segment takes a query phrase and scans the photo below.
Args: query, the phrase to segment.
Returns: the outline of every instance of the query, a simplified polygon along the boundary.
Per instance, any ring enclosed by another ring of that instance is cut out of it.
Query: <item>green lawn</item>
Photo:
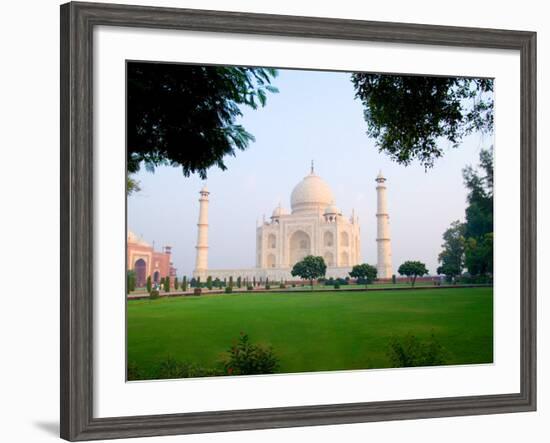
[[[447,364],[489,363],[493,358],[493,288],[463,288],[430,290],[363,292],[329,291],[306,293],[285,293],[241,294],[164,298],[156,300],[132,300],[127,303],[128,361],[145,370],[153,367],[168,356],[206,367],[213,367],[242,331],[248,334],[253,342],[271,345],[280,360],[280,372],[295,372],[390,367],[387,355],[388,343],[392,336],[402,336],[411,333],[422,339],[434,334],[445,350]]]

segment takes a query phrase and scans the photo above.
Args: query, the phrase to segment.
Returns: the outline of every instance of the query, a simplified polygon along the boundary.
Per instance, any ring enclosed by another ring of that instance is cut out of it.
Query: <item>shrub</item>
[[[198,287],[193,289],[195,290],[193,291],[194,295],[201,295],[202,291],[202,289]]]
[[[152,289],[150,292],[149,298],[152,300],[155,300],[159,298],[159,290],[155,289]]]
[[[144,377],[144,375],[135,362],[128,362],[127,367],[127,380],[129,381],[138,380],[142,380]]]
[[[163,283],[163,290],[166,292],[170,292],[170,277],[165,277]]]
[[[231,347],[228,351],[228,358],[223,362],[224,372],[228,375],[243,375],[266,374],[271,374],[275,372],[279,365],[278,360],[271,347],[267,347],[251,344],[248,334],[241,333],[238,342]]]
[[[208,276],[206,284],[206,286],[210,291],[213,287],[213,283],[212,278],[211,276]]]
[[[171,357],[168,357],[163,360],[160,363],[153,371],[150,378],[155,379],[172,379],[181,378],[200,377],[221,375],[223,371],[209,368],[205,368],[186,362],[182,362]]]
[[[291,288],[293,288],[297,287],[296,286],[295,282],[294,284],[293,282],[291,286],[293,287]]]
[[[135,290],[136,284],[136,276],[135,271],[131,270],[127,270],[127,289],[128,293],[129,293]]]
[[[396,284],[396,275],[394,274],[392,274],[392,284]]]
[[[402,338],[394,337],[390,340],[388,352],[387,353],[393,367],[404,367],[427,366],[431,366],[444,364],[444,350],[433,334],[426,340],[422,341],[412,334],[408,334]]]
[[[178,290],[179,285],[178,280],[178,279],[176,276],[174,279],[174,289],[177,290]]]
[[[340,289],[340,285],[341,284],[338,283],[334,284],[334,289]]]
[[[251,291],[252,290],[255,288],[253,286],[249,284],[247,287],[247,290]]]
[[[483,275],[473,276],[469,274],[466,273],[461,276],[456,278],[455,283],[462,284],[485,284],[492,283],[493,281],[492,276],[488,275]]]
[[[242,284],[242,280],[240,276],[237,279],[237,287],[240,288],[241,288]]]
[[[286,287],[284,283],[280,283],[279,288],[281,289],[285,289]]]
[[[147,293],[148,292],[150,294],[152,289],[152,285],[151,276],[148,276],[146,282]]]
[[[188,290],[187,289],[187,278],[188,277],[184,276],[182,281],[181,288],[184,291]]]
[[[344,279],[342,278],[338,278],[334,279],[332,277],[325,281],[325,285],[328,286],[334,286],[336,289],[336,285],[340,286],[349,284],[349,280]]]
[[[232,293],[233,291],[233,290],[232,286],[228,286],[226,287],[225,288],[225,293]]]
[[[267,290],[269,290],[271,288],[269,284],[266,283],[265,288]]]

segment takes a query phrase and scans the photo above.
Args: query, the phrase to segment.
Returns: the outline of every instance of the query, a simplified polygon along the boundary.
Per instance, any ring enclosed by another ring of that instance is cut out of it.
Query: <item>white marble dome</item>
[[[276,218],[288,214],[287,210],[284,208],[279,204],[279,206],[275,208],[272,214],[272,218]]]
[[[332,202],[331,205],[327,206],[324,212],[324,215],[341,215],[341,212],[339,208]]]
[[[298,212],[321,212],[334,201],[334,196],[328,184],[323,179],[312,172],[296,185],[291,194],[291,208],[293,213]]]

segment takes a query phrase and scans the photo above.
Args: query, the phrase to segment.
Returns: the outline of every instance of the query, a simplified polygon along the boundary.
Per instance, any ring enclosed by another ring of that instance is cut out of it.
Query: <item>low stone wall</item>
[[[243,269],[214,269],[198,274],[194,273],[193,277],[197,278],[199,275],[203,283],[210,276],[214,280],[217,278],[223,280],[232,277],[234,281],[239,277],[242,279],[261,281],[265,281],[267,279],[274,282],[282,281],[290,281],[297,280],[297,278],[291,275],[291,268],[247,268]],[[326,278],[346,278],[352,270],[352,267],[327,267]]]
[[[406,287],[400,286],[379,288],[374,285],[366,288],[362,287],[345,287],[338,289],[328,286],[324,289],[289,288],[283,289],[275,287],[268,290],[262,287],[257,287],[252,290],[248,290],[244,288],[239,289],[234,287],[232,294],[238,294],[279,293],[283,292],[288,293],[308,293],[339,292],[368,292],[399,291],[432,290],[469,288],[490,287],[494,286],[490,284],[472,284],[470,285],[420,285],[412,287],[408,286]],[[185,292],[179,291],[164,293],[160,293],[160,297],[198,296],[192,289]],[[210,290],[202,288],[200,296],[225,294],[225,290],[215,289]],[[132,300],[145,299],[149,298],[148,294],[138,293],[140,294],[131,294],[126,297]]]

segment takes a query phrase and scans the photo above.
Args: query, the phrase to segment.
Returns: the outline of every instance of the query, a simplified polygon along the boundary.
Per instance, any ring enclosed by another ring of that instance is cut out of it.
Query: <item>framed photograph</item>
[[[61,6],[61,437],[70,441],[530,411],[536,410],[536,34],[531,32],[103,4],[69,3]]]

